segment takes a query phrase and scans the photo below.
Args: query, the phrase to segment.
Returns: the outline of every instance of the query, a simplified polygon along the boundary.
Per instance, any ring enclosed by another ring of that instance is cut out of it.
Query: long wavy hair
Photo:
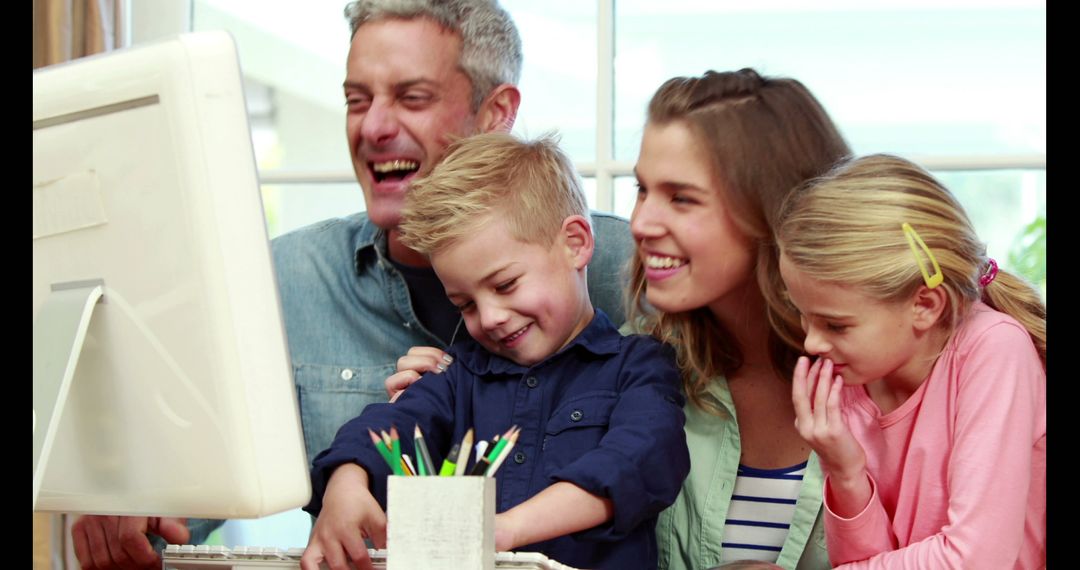
[[[763,284],[781,282],[773,239],[773,230],[780,205],[789,192],[807,180],[821,175],[852,153],[838,129],[809,90],[796,79],[760,76],[754,69],[725,72],[709,71],[699,77],[676,77],[662,84],[648,105],[647,123],[659,125],[679,123],[688,127],[713,160],[709,166],[725,191],[723,198],[740,230],[755,242],[757,249],[756,275],[763,292],[772,291]],[[740,347],[707,307],[676,313],[657,311],[648,304],[644,265],[637,255],[632,261],[627,313],[639,329],[675,346],[683,376],[683,387],[688,399],[703,410],[717,411],[701,397],[716,376],[732,374],[744,364]],[[789,378],[799,352],[786,344],[774,330],[769,332],[769,349],[771,365],[781,377]],[[788,330],[784,336],[802,333],[797,319],[793,322],[777,322]]]

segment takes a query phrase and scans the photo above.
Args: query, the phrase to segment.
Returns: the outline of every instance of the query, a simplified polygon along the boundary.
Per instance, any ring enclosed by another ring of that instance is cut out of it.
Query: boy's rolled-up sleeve
[[[644,336],[625,338],[630,345],[625,348],[617,391],[606,405],[602,401],[594,403],[597,409],[609,407],[608,427],[598,446],[552,473],[552,479],[570,482],[597,496],[609,498],[615,507],[612,521],[578,534],[584,538],[614,540],[627,536],[644,521],[656,515],[674,501],[689,470],[690,461],[684,433],[684,399],[679,390],[679,374],[671,348]]]

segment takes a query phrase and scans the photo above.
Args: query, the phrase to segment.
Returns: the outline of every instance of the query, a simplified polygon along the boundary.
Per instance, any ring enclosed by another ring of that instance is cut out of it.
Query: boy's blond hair
[[[569,216],[580,215],[589,220],[588,208],[578,176],[569,158],[559,149],[556,136],[549,134],[532,141],[523,140],[507,133],[486,133],[458,140],[448,147],[446,157],[426,176],[413,181],[406,197],[399,226],[400,242],[411,249],[429,256],[476,232],[480,227],[494,219],[504,219],[512,236],[522,242],[548,246],[553,244],[564,221]]]

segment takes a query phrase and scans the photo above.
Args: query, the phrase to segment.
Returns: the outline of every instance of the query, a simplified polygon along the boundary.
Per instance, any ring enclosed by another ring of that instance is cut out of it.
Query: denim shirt
[[[394,403],[375,404],[340,429],[331,447],[315,459],[312,474],[313,499],[305,510],[318,514],[329,477],[343,463],[360,463],[369,473],[373,495],[385,508],[387,478],[391,469],[371,444],[368,429],[387,430],[394,425],[402,435],[402,452],[414,455],[409,427],[420,425],[434,465],[440,464],[454,443],[460,441],[467,430],[474,427],[477,438],[486,439],[516,424],[522,431],[511,456],[496,473],[497,512],[507,511],[560,480],[570,482],[596,496],[612,499],[614,518],[593,528],[520,548],[537,551],[571,566],[585,568],[656,568],[657,555],[654,531],[657,514],[674,500],[691,465],[683,432],[683,400],[673,350],[648,335],[622,336],[599,309],[590,324],[564,349],[532,366],[523,366],[489,352],[471,339],[450,348],[455,360],[442,375],[425,374]]]

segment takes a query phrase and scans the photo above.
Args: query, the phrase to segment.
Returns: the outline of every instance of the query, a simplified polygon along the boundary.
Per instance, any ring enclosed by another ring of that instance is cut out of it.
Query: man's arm
[[[81,566],[85,569],[135,568],[156,569],[161,568],[162,560],[151,544],[147,533],[157,534],[171,544],[187,544],[192,536],[186,525],[186,519],[166,517],[126,517],[90,515],[80,517],[72,526],[72,539],[75,552]]]

